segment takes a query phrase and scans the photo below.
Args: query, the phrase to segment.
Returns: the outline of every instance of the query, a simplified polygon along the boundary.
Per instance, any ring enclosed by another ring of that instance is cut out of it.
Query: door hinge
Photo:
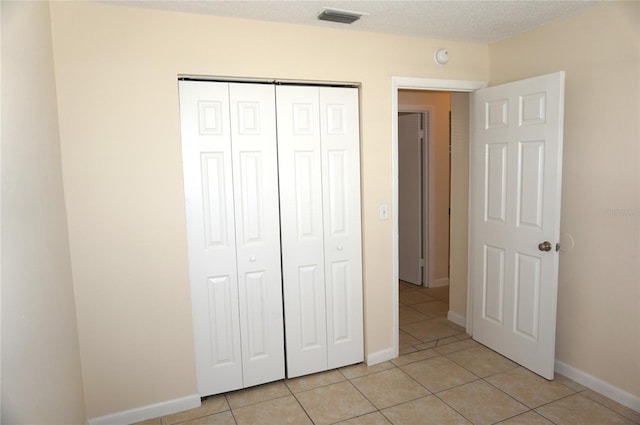
[[[419,262],[419,266],[421,267],[425,267],[425,261],[424,259],[420,259]]]
[[[556,243],[555,250],[557,253],[560,249],[560,243]]]

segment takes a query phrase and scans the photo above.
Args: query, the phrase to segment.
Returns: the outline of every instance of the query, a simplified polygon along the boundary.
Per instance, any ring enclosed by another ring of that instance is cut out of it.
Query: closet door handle
[[[342,251],[343,250],[343,246],[341,245],[337,245],[337,249],[338,251]]]
[[[249,258],[250,262],[254,262],[256,261],[256,257],[254,256],[250,256]]]

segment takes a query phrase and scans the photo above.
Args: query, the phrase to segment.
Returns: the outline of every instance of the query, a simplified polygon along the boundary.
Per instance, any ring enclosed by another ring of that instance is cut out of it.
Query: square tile
[[[640,424],[640,413],[610,399],[594,391],[588,389],[580,393],[583,396],[591,400],[595,401],[604,406],[626,417],[631,420]]]
[[[437,340],[427,342],[414,345],[416,349],[420,350],[424,350],[436,347],[437,343]]]
[[[546,419],[542,416],[533,411],[530,411],[525,413],[511,418],[507,420],[499,423],[501,425],[555,425]]]
[[[169,415],[162,417],[162,425],[172,425],[192,419],[198,418],[229,410],[229,406],[224,395],[217,395],[204,398],[203,399],[200,407]]]
[[[235,409],[257,403],[283,397],[291,394],[287,386],[281,381],[279,381],[232,392],[226,394],[227,400],[231,409]]]
[[[449,327],[438,322],[434,319],[424,321],[416,322],[404,325],[401,326],[401,330],[416,338],[421,342],[425,342],[449,337],[458,334],[459,332]]]
[[[322,372],[286,380],[284,381],[287,386],[294,394],[300,392],[346,380],[346,378],[337,370],[329,370],[331,371]]]
[[[235,419],[230,411],[227,411],[215,414],[206,416],[180,423],[180,425],[237,425]]]
[[[454,352],[472,348],[479,347],[479,344],[471,339],[466,339],[461,341],[456,339],[456,342],[441,346],[437,346],[434,350],[440,354],[449,354]]]
[[[525,406],[489,384],[481,380],[475,382],[463,385],[443,392],[438,395],[441,399],[471,422],[477,425],[492,424],[528,411],[529,409]]]
[[[449,310],[449,303],[438,300],[434,300],[432,301],[413,304],[412,307],[415,310],[426,315],[437,317],[446,317]]]
[[[330,424],[366,414],[376,410],[374,406],[348,381],[321,387],[296,394],[296,397],[315,425],[325,425]]]
[[[573,394],[573,390],[559,383],[553,381],[549,381],[521,367],[514,369],[488,377],[485,380],[529,407],[534,408]]]
[[[402,348],[410,346],[421,343],[421,341],[401,329],[399,332],[399,347]]]
[[[432,349],[427,349],[429,350],[424,350],[418,351],[408,354],[402,355],[395,359],[390,361],[397,366],[401,366],[430,358],[435,357],[439,355],[439,353]]]
[[[268,425],[279,424],[312,425],[311,421],[293,395],[284,397],[232,410],[238,425]]]
[[[436,344],[438,347],[450,344],[454,342],[458,342],[459,340],[454,336],[450,336],[452,337],[449,337],[437,340],[437,342]]]
[[[475,375],[454,363],[445,357],[441,356],[409,364],[401,367],[409,375],[423,385],[429,390],[434,393],[478,379]]]
[[[395,425],[439,425],[443,424],[452,425],[469,425],[468,421],[450,407],[434,396],[428,396],[413,401],[385,409],[381,412]]]
[[[481,377],[485,377],[512,369],[518,367],[516,363],[485,347],[482,346],[447,354],[447,357],[456,363]]]
[[[587,388],[582,385],[556,372],[555,374],[554,372],[554,381],[562,384],[577,392],[583,391]]]
[[[578,394],[559,400],[536,409],[537,412],[556,424],[560,425],[579,424],[595,424],[618,425],[632,425],[634,422],[598,403],[579,394]]]
[[[374,412],[344,421],[338,423],[341,425],[392,425],[380,412]]]
[[[408,346],[407,346],[399,348],[399,356],[400,356],[418,351],[420,351],[415,347],[410,345]]]
[[[422,291],[415,290],[413,291],[403,291],[399,293],[399,303],[406,305],[412,305],[436,300],[434,298],[422,292]]]
[[[430,319],[431,317],[418,311],[414,309],[409,306],[404,305],[400,305],[399,312],[399,324],[402,325],[418,321]]]
[[[388,361],[371,366],[369,366],[365,363],[361,363],[354,365],[348,366],[340,369],[340,372],[348,379],[352,379],[368,375],[389,369],[394,368],[394,364]]]
[[[397,368],[388,370],[352,380],[352,384],[371,402],[379,409],[381,409],[401,403],[416,399],[430,394],[425,388],[412,379],[401,370]]]

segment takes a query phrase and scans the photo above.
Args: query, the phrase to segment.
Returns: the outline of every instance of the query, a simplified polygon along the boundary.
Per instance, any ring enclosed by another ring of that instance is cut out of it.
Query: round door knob
[[[337,245],[337,249],[338,251],[342,251],[343,250],[343,246],[341,245]]]
[[[538,247],[539,250],[545,252],[551,251],[552,247],[551,243],[548,241],[546,241],[539,244]]]
[[[255,262],[256,261],[256,257],[254,256],[252,256],[248,259],[252,262]]]

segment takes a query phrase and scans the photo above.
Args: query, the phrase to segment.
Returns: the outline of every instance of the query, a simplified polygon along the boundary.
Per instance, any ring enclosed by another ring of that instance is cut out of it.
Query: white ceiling
[[[552,21],[568,17],[607,2],[602,0],[416,0],[409,1],[401,0],[286,0],[106,0],[105,3],[215,15],[338,28],[360,31],[385,33],[489,44],[544,25]],[[358,21],[350,25],[316,20],[317,16],[325,7],[367,13]]]

